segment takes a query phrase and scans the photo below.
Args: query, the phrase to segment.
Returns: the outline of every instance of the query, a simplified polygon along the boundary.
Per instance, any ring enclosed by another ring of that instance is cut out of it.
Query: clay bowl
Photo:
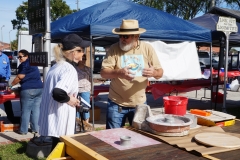
[[[191,123],[192,125],[192,121],[190,118],[182,116],[177,115],[165,114],[161,114],[153,116],[147,118],[146,121],[148,122],[149,126],[156,134],[168,136],[180,136],[187,135],[190,128]]]

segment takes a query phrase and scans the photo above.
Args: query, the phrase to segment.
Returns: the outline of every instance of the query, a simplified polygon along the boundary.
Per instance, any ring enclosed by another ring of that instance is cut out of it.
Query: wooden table
[[[121,160],[126,159],[135,160],[151,160],[149,159],[155,160],[159,160],[157,159],[164,160],[174,159],[193,160],[197,159],[199,160],[208,158],[203,157],[197,152],[194,151],[188,152],[184,149],[179,148],[175,146],[172,146],[162,141],[161,140],[162,144],[161,144],[126,150],[119,150],[104,142],[86,133],[81,134],[77,134],[73,136],[64,136],[60,139],[65,143],[66,147],[66,151],[68,155],[75,159],[104,159],[104,158],[108,159]],[[232,160],[238,160],[240,156],[239,148],[238,150],[236,150],[225,152],[210,155],[205,157],[211,158],[215,158],[227,160],[227,159]],[[227,132],[240,133],[240,122],[236,120],[236,124],[232,126],[222,127]]]

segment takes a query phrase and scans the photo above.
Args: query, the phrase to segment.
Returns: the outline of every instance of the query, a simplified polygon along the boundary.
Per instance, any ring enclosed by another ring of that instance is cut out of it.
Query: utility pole
[[[77,7],[77,11],[79,11],[79,0],[76,0]]]
[[[12,50],[11,45],[11,43],[10,32],[14,30],[10,30],[9,32],[9,36],[10,46],[10,50]]]
[[[215,5],[215,0],[211,0],[211,4],[210,8],[214,7]]]
[[[4,24],[1,28],[1,40],[3,44],[3,39],[2,28],[6,26]]]

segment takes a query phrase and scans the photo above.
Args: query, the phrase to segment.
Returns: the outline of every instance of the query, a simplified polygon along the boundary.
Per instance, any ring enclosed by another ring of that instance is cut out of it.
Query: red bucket
[[[165,114],[169,114],[180,115],[182,116],[186,114],[186,111],[188,102],[188,98],[179,96],[167,96],[163,97],[163,98]]]
[[[219,92],[217,94],[216,92],[212,92],[212,99],[211,100],[214,104],[216,99],[217,98],[216,104],[217,103],[223,103],[224,96],[225,95]],[[219,97],[216,97],[217,96]]]

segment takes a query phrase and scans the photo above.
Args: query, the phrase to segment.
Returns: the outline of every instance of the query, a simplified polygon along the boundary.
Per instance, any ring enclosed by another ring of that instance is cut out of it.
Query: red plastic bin
[[[218,92],[217,96],[217,100],[216,103],[223,103],[223,101],[224,95],[222,93]],[[211,101],[215,103],[216,97],[216,92],[212,92],[212,97]]]

